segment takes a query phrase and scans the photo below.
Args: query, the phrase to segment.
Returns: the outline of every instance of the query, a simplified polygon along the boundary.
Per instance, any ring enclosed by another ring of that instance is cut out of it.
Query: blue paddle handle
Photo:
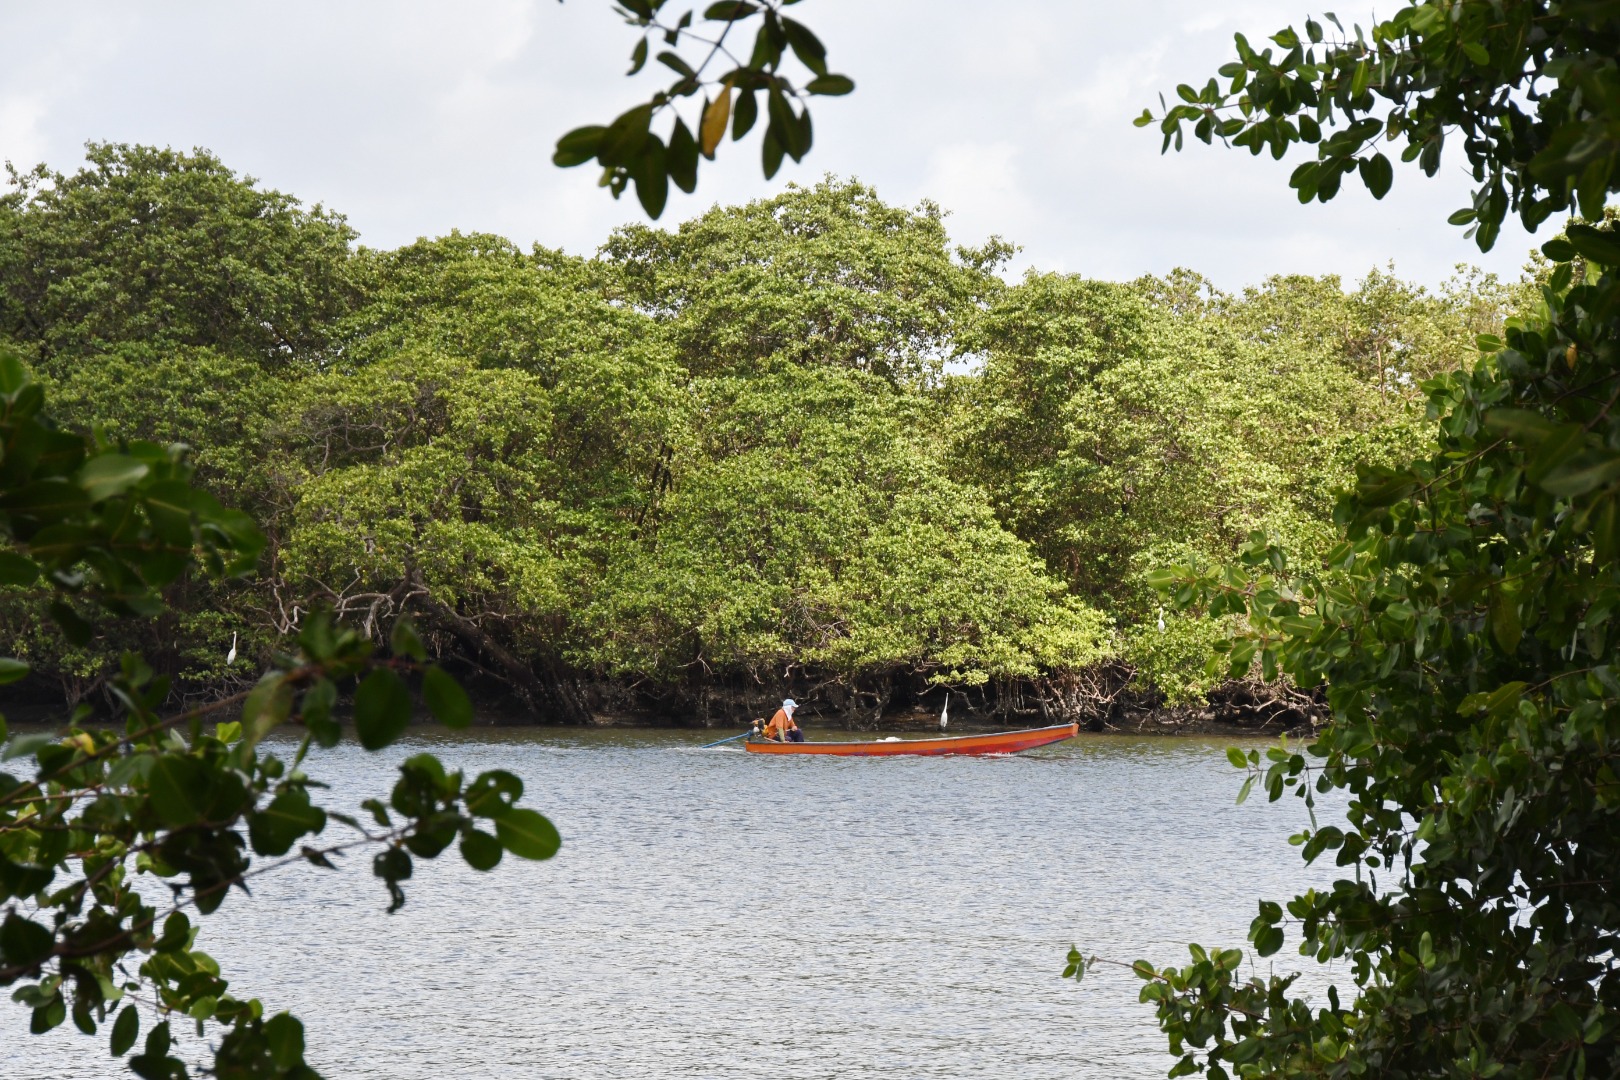
[[[753,732],[750,730],[741,734],[712,742],[701,746],[698,748],[707,748],[715,746],[745,738]]]

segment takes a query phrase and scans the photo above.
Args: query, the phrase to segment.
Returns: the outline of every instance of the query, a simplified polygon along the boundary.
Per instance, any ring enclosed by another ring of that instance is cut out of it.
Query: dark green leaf
[[[762,167],[766,179],[771,179],[780,168],[784,154],[783,147],[777,135],[777,126],[773,121],[767,128],[765,135],[762,141]]]
[[[60,1025],[66,1017],[66,1004],[59,992],[51,998],[46,1004],[34,1010],[31,1017],[30,1030],[31,1034],[43,1034]]]
[[[1561,262],[1568,262],[1574,259],[1577,254],[1575,247],[1566,239],[1555,238],[1542,245],[1541,251],[1546,257],[1556,263]]]
[[[334,747],[341,739],[341,727],[331,716],[336,700],[336,686],[328,680],[320,679],[306,692],[301,703],[301,715],[303,723],[317,744],[325,748]]]
[[[704,18],[713,21],[737,21],[743,19],[759,10],[758,5],[747,0],[720,0],[709,5],[704,12]]]
[[[640,159],[645,145],[650,137],[649,130],[653,112],[652,106],[644,104],[630,109],[616,118],[601,137],[597,155],[604,165],[633,166]]]
[[[1491,410],[1483,415],[1483,422],[1487,429],[1527,445],[1538,445],[1554,432],[1555,425],[1539,413],[1530,410],[1505,408]]]
[[[211,797],[212,779],[208,766],[198,758],[176,753],[164,753],[154,760],[148,780],[149,799],[152,809],[165,825],[176,828],[199,821]]]
[[[0,926],[0,967],[8,966],[29,969],[43,962],[52,954],[55,944],[55,936],[49,928],[13,912],[8,912]]]
[[[13,350],[8,347],[0,350],[0,397],[12,399],[25,387],[33,382],[30,372]]]
[[[732,133],[734,141],[739,140],[750,130],[756,121],[758,113],[758,105],[755,93],[749,89],[748,91],[738,91],[733,108],[732,117]]]
[[[1583,425],[1575,423],[1561,425],[1543,437],[1539,447],[1528,463],[1526,474],[1532,482],[1537,483],[1554,469],[1570,460],[1584,448],[1586,441],[1586,433]]]
[[[115,1057],[122,1057],[132,1048],[138,1035],[140,1022],[138,1008],[133,1004],[128,1004],[119,1012],[110,1036],[110,1054]]]
[[[465,691],[456,680],[437,666],[431,666],[424,670],[422,685],[423,696],[429,708],[437,720],[448,727],[460,729],[469,726],[474,717],[472,704]]]
[[[691,193],[696,188],[699,157],[699,145],[682,119],[677,118],[667,151],[667,163],[670,177],[683,192]]]
[[[390,648],[394,655],[404,657],[420,663],[426,661],[427,653],[412,621],[407,617],[401,617],[395,621],[390,633]]]
[[[155,952],[173,952],[187,947],[192,939],[192,927],[185,913],[176,911],[165,919],[162,932],[153,947]]]
[[[560,848],[560,837],[552,823],[537,811],[525,808],[511,808],[495,820],[497,837],[505,849],[520,857],[535,860],[550,859]]]
[[[78,474],[77,481],[91,502],[96,502],[125,492],[134,486],[150,472],[148,464],[122,454],[106,453],[92,458],[83,465]]]
[[[798,160],[808,147],[801,146],[800,139],[798,118],[791,104],[783,94],[774,90],[768,96],[767,102],[769,118],[767,137],[774,135],[788,155]]]
[[[302,1023],[288,1013],[282,1012],[265,1022],[264,1031],[268,1047],[276,1066],[284,1070],[289,1070],[303,1063],[305,1048],[305,1036]]]
[[[388,910],[390,914],[404,906],[405,897],[397,882],[411,878],[413,867],[410,855],[403,849],[396,847],[390,847],[374,857],[373,864],[374,875],[384,880],[387,884],[391,900]]]
[[[337,866],[333,863],[326,853],[308,845],[300,845],[300,853],[304,859],[312,865],[322,868],[336,870]],[[334,814],[328,816],[336,818],[342,817],[347,824],[354,821],[345,815]]]
[[[22,898],[30,897],[50,884],[56,874],[55,861],[50,865],[12,862],[0,853],[0,901],[11,897]]]
[[[476,870],[487,871],[495,867],[502,857],[504,849],[496,837],[477,829],[470,829],[464,836],[460,845],[460,851],[467,863]]]
[[[1582,495],[1620,479],[1620,453],[1593,450],[1550,470],[1539,480],[1539,486],[1552,494],[1565,497]]]
[[[522,781],[515,775],[505,770],[491,770],[480,774],[466,790],[465,801],[469,812],[478,816],[497,818],[506,813],[521,796],[523,791]]]
[[[1493,598],[1490,610],[1490,625],[1492,634],[1500,648],[1506,653],[1511,654],[1515,652],[1522,637],[1522,626],[1517,598],[1512,594],[1499,590]]]
[[[374,798],[370,798],[363,801],[361,806],[369,811],[378,825],[386,828],[391,826],[391,822],[385,806],[381,801]]]
[[[1569,245],[1583,258],[1610,267],[1620,268],[1620,235],[1608,230],[1601,230],[1585,224],[1571,224],[1566,231]]]
[[[680,55],[672,51],[665,50],[658,54],[657,59],[667,67],[684,77],[690,79],[696,77],[697,73]]]
[[[82,488],[68,481],[60,479],[43,479],[14,490],[0,493],[0,509],[41,521],[55,521],[86,512],[90,505],[90,499]]]
[[[630,165],[638,199],[649,218],[658,219],[667,202],[669,181],[667,163],[667,154],[663,141],[656,136],[647,135],[639,155]]]
[[[0,657],[0,685],[4,685],[18,681],[27,676],[30,670],[29,665],[13,658],[5,657]]]
[[[14,552],[0,551],[0,586],[27,586],[33,584],[38,575],[38,569],[32,560],[25,556]]]
[[[278,856],[286,854],[299,839],[306,835],[318,833],[326,826],[326,815],[322,809],[311,804],[308,792],[301,789],[287,789],[278,794],[264,810],[251,813],[248,818],[250,839],[255,852],[262,855]]]
[[[354,702],[354,722],[360,743],[367,750],[376,751],[391,745],[407,730],[411,717],[411,697],[408,689],[400,678],[387,668],[376,668],[357,686]]]
[[[856,84],[850,79],[842,75],[832,74],[819,76],[811,80],[806,84],[805,89],[810,93],[823,96],[842,96],[853,92]],[[1150,114],[1147,122],[1151,122]]]
[[[1393,171],[1391,163],[1381,152],[1371,158],[1361,160],[1359,168],[1361,177],[1364,183],[1376,199],[1382,199],[1389,190],[1393,179]]]
[[[176,1080],[184,1074],[178,1073],[171,1067],[172,1060],[167,1057],[172,1041],[170,1033],[169,1022],[165,1020],[154,1027],[148,1034],[145,1040],[143,1054],[129,1061],[131,1069],[146,1080]]]
[[[291,711],[294,689],[284,672],[271,671],[266,673],[250,692],[243,706],[241,721],[250,743],[255,745],[265,736],[286,720]]]
[[[65,638],[72,644],[82,646],[88,644],[94,635],[94,627],[66,602],[62,600],[53,600],[48,606],[48,612]]]
[[[813,32],[803,25],[791,19],[781,18],[781,24],[789,44],[794,53],[803,64],[818,76],[827,77],[825,48]]]

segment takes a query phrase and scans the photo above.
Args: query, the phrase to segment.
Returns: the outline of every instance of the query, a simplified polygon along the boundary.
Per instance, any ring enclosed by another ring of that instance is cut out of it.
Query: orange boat
[[[763,754],[812,754],[854,756],[928,755],[975,755],[1010,754],[1071,738],[1077,734],[1078,724],[1063,725],[1017,731],[908,740],[853,742],[780,742],[751,739],[744,744],[747,752]]]

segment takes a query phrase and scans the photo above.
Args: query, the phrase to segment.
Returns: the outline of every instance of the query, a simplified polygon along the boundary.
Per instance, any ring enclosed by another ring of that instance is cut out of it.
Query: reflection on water
[[[585,1080],[626,1077],[905,1078],[1161,1077],[1172,1061],[1129,972],[1100,969],[1081,988],[1058,977],[1070,943],[1111,958],[1182,962],[1187,940],[1241,946],[1258,896],[1283,897],[1333,875],[1305,868],[1285,841],[1305,815],[1297,801],[1232,803],[1239,782],[1218,741],[1087,737],[1013,758],[761,758],[730,746],[698,751],[704,731],[508,729],[466,734],[421,733],[376,757],[348,745],[310,760],[309,773],[335,785],[326,805],[352,811],[366,795],[386,796],[399,758],[428,747],[468,773],[501,766],[525,778],[526,802],[552,815],[565,838],[561,855],[546,864],[508,859],[488,875],[470,871],[451,850],[407,883],[409,905],[393,917],[363,855],[337,873],[301,866],[258,879],[251,899],[235,896],[204,927],[199,945],[220,961],[235,993],[297,1012],[307,1024],[312,1063],[336,1078],[497,1077]],[[120,1075],[104,1043],[64,1029],[29,1037],[25,1009],[0,1004],[0,1054],[7,1075],[66,1080]]]

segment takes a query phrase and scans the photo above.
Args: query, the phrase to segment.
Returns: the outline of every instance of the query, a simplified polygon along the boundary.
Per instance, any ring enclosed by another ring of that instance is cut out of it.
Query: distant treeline
[[[1010,286],[997,275],[1015,249],[997,238],[976,249],[951,246],[939,207],[894,208],[861,183],[832,180],[749,205],[716,209],[670,232],[635,225],[616,232],[592,259],[459,232],[387,252],[364,248],[340,215],[258,187],[207,154],[96,144],[78,174],[16,173],[0,204],[0,334],[29,357],[63,422],[119,437],[189,443],[211,489],[260,520],[271,542],[255,579],[181,585],[169,616],[108,626],[87,648],[62,641],[30,592],[0,588],[0,652],[29,660],[33,696],[92,701],[123,649],[139,649],[186,694],[211,694],[246,679],[311,608],[332,606],[383,641],[394,618],[411,614],[442,657],[546,719],[583,719],[607,705],[691,711],[727,689],[796,687],[855,717],[941,684],[1062,714],[1106,712],[1110,700],[1196,702],[1211,688],[1202,664],[1219,625],[1160,613],[1143,576],[1157,566],[1223,558],[1257,528],[1306,553],[1328,542],[1333,495],[1361,461],[1400,461],[1424,445],[1423,379],[1471,361],[1474,335],[1496,330],[1522,288],[1467,272],[1433,293],[1376,270],[1349,293],[1336,278],[1278,277],[1231,296],[1186,270],[1123,284],[1037,272]],[[224,664],[234,633],[245,661]]]

